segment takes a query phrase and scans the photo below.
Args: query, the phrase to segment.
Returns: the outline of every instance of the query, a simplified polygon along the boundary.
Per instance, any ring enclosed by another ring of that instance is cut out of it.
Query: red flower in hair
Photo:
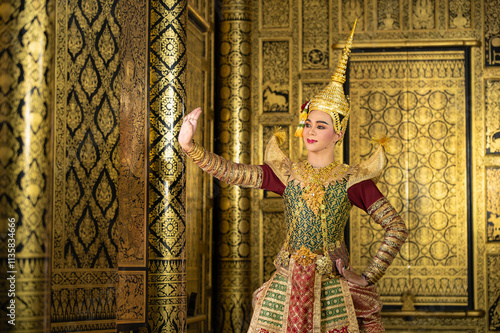
[[[309,100],[305,102],[301,107],[301,112],[303,112],[304,108],[307,106],[310,101]]]

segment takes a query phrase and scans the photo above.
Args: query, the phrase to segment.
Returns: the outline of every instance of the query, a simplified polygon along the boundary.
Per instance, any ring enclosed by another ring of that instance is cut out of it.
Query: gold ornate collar
[[[326,185],[334,181],[337,181],[347,176],[348,166],[343,164],[341,165],[335,161],[324,167],[320,168],[316,168],[310,165],[309,161],[305,161],[300,163],[294,163],[292,167],[293,173],[298,177],[293,177],[300,182],[303,189],[302,194],[302,198],[310,209],[316,214],[317,214],[322,205],[326,189]]]

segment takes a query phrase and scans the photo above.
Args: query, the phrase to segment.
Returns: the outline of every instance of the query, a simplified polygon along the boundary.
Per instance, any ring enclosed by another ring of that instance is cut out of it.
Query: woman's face
[[[338,133],[335,132],[331,116],[325,112],[317,110],[313,110],[308,115],[303,132],[303,139],[306,149],[310,152],[318,152],[322,150],[333,149],[337,141],[339,141],[343,134],[342,132]]]

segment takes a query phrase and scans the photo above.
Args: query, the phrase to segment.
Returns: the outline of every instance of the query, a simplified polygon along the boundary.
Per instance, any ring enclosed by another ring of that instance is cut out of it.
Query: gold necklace
[[[333,170],[338,167],[339,163],[335,161],[324,167],[320,168],[315,168],[306,160],[301,168],[298,164],[293,166],[294,171],[304,180],[304,187],[302,193],[302,199],[306,202],[308,207],[317,215],[322,204],[325,193],[325,188],[324,183]]]

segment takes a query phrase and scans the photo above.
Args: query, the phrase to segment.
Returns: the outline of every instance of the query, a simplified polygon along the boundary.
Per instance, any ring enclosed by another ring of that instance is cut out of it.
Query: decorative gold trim
[[[459,318],[468,317],[481,318],[485,316],[485,310],[472,310],[470,311],[382,311],[381,314],[382,317],[429,317],[452,318]]]
[[[383,41],[361,42],[353,43],[352,49],[365,48],[396,48],[419,47],[451,47],[456,46],[477,47],[481,47],[482,43],[480,41],[472,39],[470,40],[411,40],[389,41]],[[334,43],[331,48],[334,50],[343,49],[345,45],[344,43]]]

